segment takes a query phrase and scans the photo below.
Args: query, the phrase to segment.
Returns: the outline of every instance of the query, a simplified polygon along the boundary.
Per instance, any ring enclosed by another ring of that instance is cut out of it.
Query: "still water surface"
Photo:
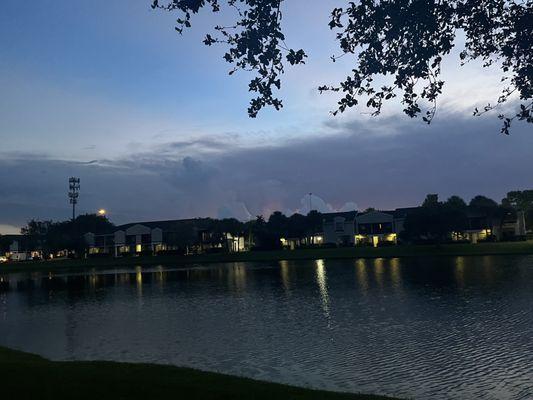
[[[375,393],[418,399],[533,399],[533,256],[487,257],[469,257],[279,262],[265,263],[232,263],[177,269],[161,267],[91,271],[73,274],[19,273],[0,276],[4,290],[0,292],[0,344],[43,355],[55,360],[86,360],[97,359],[167,363],[311,387],[342,391]]]

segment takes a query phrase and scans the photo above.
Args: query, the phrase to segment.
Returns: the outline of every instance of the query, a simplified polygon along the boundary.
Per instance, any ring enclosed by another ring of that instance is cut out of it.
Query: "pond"
[[[126,269],[89,270],[76,273],[17,273],[0,275],[0,345],[36,353],[55,360],[104,360],[165,363],[321,389],[381,394],[417,399],[533,399],[533,256],[484,256],[464,257],[293,261],[196,265],[187,268],[153,267]]]

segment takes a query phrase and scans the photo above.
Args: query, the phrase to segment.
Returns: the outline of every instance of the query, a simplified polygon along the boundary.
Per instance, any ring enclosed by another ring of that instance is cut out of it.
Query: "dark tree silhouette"
[[[465,230],[468,228],[467,219],[467,206],[465,202],[461,197],[454,195],[447,199],[447,201],[443,204],[442,209],[443,214],[446,222],[446,227],[447,231],[452,232],[460,232]]]
[[[96,234],[105,232],[114,227],[107,217],[94,214],[78,215],[75,220],[68,220],[60,222],[46,221],[30,220],[26,226],[21,229],[21,233],[26,237],[29,247],[40,248],[47,252],[54,252],[66,249],[71,250],[75,250],[81,253],[85,245],[82,235],[90,231]]]
[[[279,211],[275,211],[275,212],[271,214],[268,221],[267,226],[269,230],[278,240],[283,237],[287,237],[288,233],[289,224],[289,220],[284,214]]]
[[[280,26],[282,15],[281,6],[282,0],[226,0],[225,2],[237,12],[237,21],[231,26],[215,26],[215,31],[219,34],[217,38],[208,33],[204,40],[204,44],[210,46],[216,43],[224,43],[228,45],[228,49],[223,58],[234,66],[229,75],[240,69],[254,71],[258,74],[249,84],[249,90],[259,95],[250,102],[248,113],[253,118],[265,106],[272,106],[278,110],[282,107],[282,101],[273,95],[273,88],[280,89],[281,85],[280,75],[284,72],[284,60],[293,65],[303,63],[306,56],[303,50],[296,50],[288,48],[284,41],[285,38]],[[180,12],[180,16],[177,20],[176,30],[181,34],[183,29],[191,26],[191,15],[196,13],[205,6],[210,6],[213,12],[220,12],[220,0],[154,0],[151,7]]]
[[[442,93],[444,82],[440,78],[442,58],[454,47],[457,34],[463,31],[465,36],[464,48],[460,54],[460,64],[482,59],[484,67],[497,66],[502,70],[502,78],[507,84],[501,95],[495,102],[489,103],[481,110],[475,109],[474,115],[479,116],[501,105],[516,95],[520,100],[517,110],[510,115],[500,112],[499,117],[503,122],[502,133],[508,134],[512,120],[533,121],[533,0],[359,0],[348,3],[345,8],[334,8],[329,27],[336,32],[342,55],[331,57],[334,62],[339,56],[353,56],[355,65],[348,77],[337,85],[323,85],[318,90],[340,92],[342,96],[333,115],[363,103],[375,115],[380,114],[385,101],[399,97],[407,115],[413,118],[422,114],[423,120],[429,124],[435,116],[438,96]],[[286,45],[281,26],[283,0],[153,0],[152,7],[179,13],[176,30],[181,34],[184,28],[191,27],[191,16],[207,5],[215,12],[219,12],[223,3],[236,11],[237,19],[231,26],[215,26],[216,35],[207,34],[204,41],[207,46],[222,42],[229,47],[223,58],[233,65],[230,74],[240,69],[257,72],[257,76],[250,82],[249,90],[258,94],[251,102],[247,113],[254,118],[264,106],[282,107],[282,102],[272,92],[280,87],[285,61],[293,65],[305,62],[306,54],[303,49],[295,50]]]
[[[526,230],[533,232],[533,190],[525,190],[523,191],[512,191],[507,193],[506,197],[502,200],[502,204],[504,207],[513,209],[519,211],[524,212],[525,214]]]
[[[476,209],[485,211],[490,210],[496,209],[498,207],[498,203],[495,201],[487,197],[480,195],[478,195],[471,199],[469,203],[469,207]]]
[[[307,217],[297,213],[296,213],[288,218],[288,236],[292,238],[302,238],[306,236],[307,230]]]
[[[518,210],[525,211],[533,208],[533,190],[525,190],[523,191],[512,191],[507,193],[506,197],[502,200],[502,204],[513,208]]]

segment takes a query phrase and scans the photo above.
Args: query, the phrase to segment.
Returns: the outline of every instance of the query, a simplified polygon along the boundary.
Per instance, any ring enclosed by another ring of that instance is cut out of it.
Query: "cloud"
[[[154,148],[130,155],[126,158],[110,159],[89,163],[56,160],[40,155],[7,154],[0,159],[0,223],[19,226],[31,218],[66,219],[71,211],[66,194],[68,176],[81,177],[80,212],[92,212],[100,208],[107,208],[116,223],[154,219],[181,218],[200,216],[233,217],[245,220],[260,214],[267,216],[277,209],[289,214],[295,211],[306,213],[309,208],[309,193],[313,193],[311,200],[312,208],[325,212],[370,207],[386,209],[420,204],[427,193],[439,193],[443,199],[455,193],[468,199],[477,194],[485,194],[499,201],[509,190],[530,188],[533,180],[533,160],[530,153],[533,146],[533,136],[526,124],[516,124],[510,137],[499,134],[499,120],[490,117],[478,118],[455,116],[428,126],[417,120],[385,121],[391,131],[390,135],[373,135],[361,121],[346,121],[327,128],[328,134],[317,132],[308,139],[293,140],[283,146],[233,147],[224,151],[208,154],[189,149],[187,156],[182,156],[182,147],[175,153]]]
[[[300,199],[300,208],[296,211],[303,215],[308,214],[311,210],[315,210],[324,213],[333,211],[333,207],[320,197],[311,193],[308,194]]]
[[[4,224],[0,224],[0,235],[15,234],[20,234],[20,227],[11,225]]]
[[[253,215],[249,211],[244,203],[238,201],[220,206],[217,213],[217,217],[221,219],[226,218],[235,218],[242,221],[248,221],[253,219]]]
[[[168,154],[183,154],[187,152],[202,153],[216,153],[231,150],[240,147],[240,145],[237,141],[239,136],[227,134],[220,137],[211,135],[194,139],[166,142],[157,146],[157,151]]]
[[[344,204],[338,211],[342,212],[357,211],[358,209],[358,207],[356,203],[352,202],[348,202]]]

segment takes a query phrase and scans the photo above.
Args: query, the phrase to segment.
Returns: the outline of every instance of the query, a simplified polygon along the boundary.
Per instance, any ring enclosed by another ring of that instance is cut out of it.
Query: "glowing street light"
[[[99,216],[105,216],[106,214],[106,210],[104,209],[99,209],[97,213],[98,213]]]

